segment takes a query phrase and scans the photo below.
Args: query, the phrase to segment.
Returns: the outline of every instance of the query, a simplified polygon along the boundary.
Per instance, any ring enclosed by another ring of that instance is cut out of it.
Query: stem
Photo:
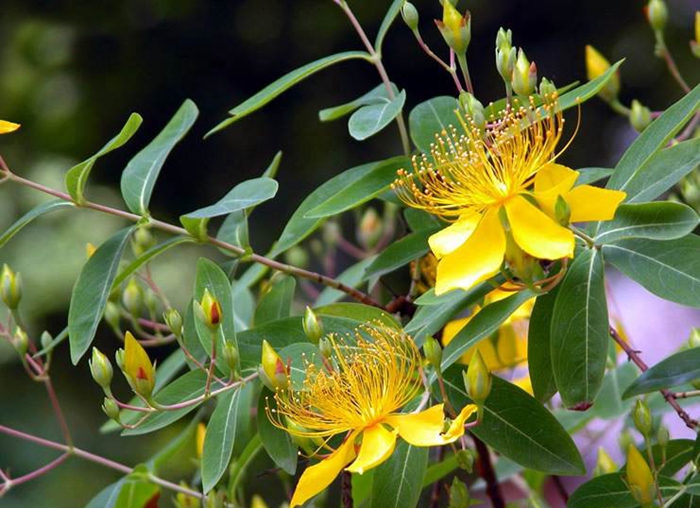
[[[595,247],[595,239],[594,239],[579,229],[573,226],[569,226],[569,227],[574,234],[586,242],[586,243],[590,249],[591,248]]]
[[[631,113],[630,108],[624,106],[617,98],[609,102],[609,105],[613,111],[625,117],[629,117]]]
[[[700,121],[700,113],[697,113],[694,117],[688,124],[679,136],[676,137],[674,141],[679,142],[683,141],[691,137],[694,133],[695,129]]]
[[[211,358],[209,368],[207,373],[207,377],[203,397],[208,398],[215,366],[216,362],[217,347],[217,339],[218,331],[221,327],[217,327],[217,329],[211,332],[212,346]]]
[[[472,94],[474,94],[474,91],[470,76],[466,57],[466,53],[462,53],[457,55],[457,59],[465,82],[466,83],[467,91]]]
[[[685,93],[690,93],[691,89],[680,73],[680,72],[671,54],[666,45],[662,33],[657,36],[658,47],[660,56],[664,59],[670,73],[679,84]]]
[[[700,390],[692,390],[694,391],[677,392],[673,393],[673,396],[678,399],[682,399],[700,396]]]
[[[499,483],[496,477],[491,460],[490,453],[487,447],[482,441],[472,434],[472,438],[474,442],[478,455],[478,472],[486,484],[486,491],[488,496],[491,501],[493,508],[505,508],[505,504]]]
[[[185,408],[202,402],[210,398],[218,395],[232,389],[237,388],[258,377],[258,373],[256,372],[236,382],[226,385],[221,388],[217,389],[198,397],[175,404],[167,405],[154,404],[153,407],[161,411],[172,411]]]
[[[55,414],[61,428],[63,436],[67,444],[71,449],[73,446],[73,440],[63,412],[61,408],[50,378],[46,377],[44,380],[44,384]]]
[[[464,90],[462,85],[457,75],[456,69],[452,66],[451,66],[434,53],[424,41],[422,37],[418,31],[414,31],[414,34],[417,41],[422,50],[431,58],[437,62],[442,68],[450,74],[457,88],[458,93]]]
[[[70,453],[66,452],[56,459],[42,467],[30,473],[13,479],[7,478],[3,472],[4,479],[3,488],[0,489],[0,493],[3,494],[10,490],[13,486],[28,482],[45,474],[56,468],[66,460],[70,455]]]
[[[438,508],[441,494],[442,480],[437,480],[433,485],[431,491],[429,508]],[[445,453],[445,446],[438,447],[438,454],[436,463],[439,463],[443,461]]]
[[[647,364],[642,360],[637,351],[631,348],[629,344],[621,337],[615,328],[610,326],[610,334],[613,339],[625,352],[630,360],[643,372],[649,369]],[[687,412],[678,404],[674,393],[666,389],[662,389],[660,392],[668,404],[675,410],[678,415],[684,422],[688,428],[695,430],[698,425],[698,421],[691,418]]]
[[[343,471],[341,475],[341,496],[342,504],[343,508],[353,508],[352,486],[351,479],[351,473],[347,471]]]
[[[390,100],[395,100],[395,95],[389,77],[383,64],[381,55],[377,52],[367,36],[359,22],[345,0],[333,0],[344,12],[350,21],[365,47],[370,55],[374,64],[387,91],[387,95]],[[411,151],[407,128],[403,116],[403,111],[395,118],[398,126],[402,144],[405,155],[410,155]]]

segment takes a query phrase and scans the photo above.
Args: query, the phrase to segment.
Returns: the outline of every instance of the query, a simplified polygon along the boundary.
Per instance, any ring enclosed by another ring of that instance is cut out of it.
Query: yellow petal
[[[448,430],[444,435],[446,442],[452,442],[461,437],[464,433],[464,426],[469,418],[479,410],[475,404],[467,404],[460,412],[450,426]]]
[[[533,390],[531,380],[529,375],[525,374],[524,376],[513,380],[512,383],[519,387],[528,393],[528,394],[533,395]]]
[[[618,206],[626,198],[626,193],[621,191],[604,189],[588,185],[582,185],[575,188],[565,195],[564,198],[571,210],[570,222],[603,221],[612,219]]]
[[[503,261],[506,243],[505,235],[498,214],[498,209],[492,209],[485,213],[474,232],[462,246],[444,257],[438,262],[435,290],[435,294],[439,295],[456,288],[468,289],[478,283],[491,277],[497,273]]]
[[[431,236],[428,241],[431,249],[433,253],[438,259],[454,251],[469,239],[478,224],[481,215],[475,213],[471,214],[464,214],[454,223]]]
[[[354,442],[357,432],[353,432],[340,447],[327,458],[314,465],[307,468],[301,476],[298,483],[291,501],[290,508],[301,505],[328,487],[347,464],[353,460],[355,456]]]
[[[0,120],[0,134],[4,134],[12,132],[18,129],[21,126],[18,124],[2,120]]]
[[[442,343],[445,347],[469,321],[473,318],[474,314],[470,315],[470,316],[453,320],[447,323],[443,329],[442,338]]]
[[[458,416],[457,423],[452,425],[447,433],[443,435],[445,417],[442,403],[418,413],[404,414],[393,414],[388,416],[384,421],[396,429],[401,437],[410,444],[416,446],[438,446],[450,443],[459,438],[463,433],[463,429],[461,435],[456,429],[460,424],[463,427],[463,422],[471,413],[460,420],[462,413]]]
[[[521,196],[516,196],[505,203],[508,218],[515,241],[524,251],[536,258],[553,260],[568,257],[573,257],[575,244],[575,240],[572,232],[556,223],[550,218]]]
[[[397,430],[389,431],[380,423],[364,429],[362,443],[357,458],[351,465],[347,467],[347,471],[362,474],[367,470],[377,466],[389,458],[395,447]]]
[[[493,341],[489,338],[481,341],[476,345],[468,349],[460,358],[459,362],[463,364],[469,364],[472,357],[477,351],[481,354],[484,361],[489,370],[496,370],[504,367],[503,363],[499,360]]]
[[[577,171],[572,170],[562,165],[556,164],[549,164],[540,170],[535,178],[534,196],[543,212],[553,218],[555,217],[555,205],[559,196],[563,197],[570,191],[579,175]]]
[[[149,357],[142,345],[135,339],[131,333],[127,331],[125,335],[124,362],[124,371],[133,379],[152,383],[154,382],[153,367]]]

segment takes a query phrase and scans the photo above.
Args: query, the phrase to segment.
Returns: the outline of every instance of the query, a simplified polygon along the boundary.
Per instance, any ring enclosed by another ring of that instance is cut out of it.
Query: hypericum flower
[[[18,124],[2,120],[0,120],[0,134],[4,134],[12,132],[20,128],[20,124]]]
[[[570,212],[570,222],[611,219],[626,193],[583,185],[573,188],[578,172],[552,162],[561,154],[554,152],[563,132],[564,121],[556,100],[549,100],[538,107],[531,98],[529,107],[508,110],[483,132],[470,119],[464,120],[458,115],[464,134],[451,127],[437,135],[429,156],[413,158],[413,174],[400,169],[393,187],[401,200],[410,206],[436,215],[453,224],[429,238],[430,248],[439,260],[435,292],[439,295],[455,288],[466,289],[497,274],[503,263],[508,242],[534,258],[552,260],[574,257],[575,239],[572,231],[560,223],[556,205],[561,198]]]
[[[417,395],[421,388],[419,372],[421,357],[411,338],[394,330],[364,326],[357,329],[354,338],[342,339],[330,337],[333,349],[333,355],[320,367],[310,362],[306,362],[306,375],[301,389],[294,390],[291,381],[287,390],[277,390],[275,396],[276,408],[267,407],[267,414],[273,424],[295,436],[321,441],[321,447],[331,451],[323,460],[305,470],[299,481],[291,502],[291,507],[300,505],[326,488],[344,468],[351,472],[360,473],[377,466],[391,456],[398,436],[415,446],[437,446],[453,442],[463,435],[465,423],[476,410],[474,405],[467,405],[447,428],[442,403],[417,413],[402,414],[398,411]],[[342,444],[333,450],[328,441],[337,434],[345,434]]]

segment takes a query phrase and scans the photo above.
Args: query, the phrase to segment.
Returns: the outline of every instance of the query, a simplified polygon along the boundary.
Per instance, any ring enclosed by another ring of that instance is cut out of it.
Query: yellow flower
[[[146,352],[143,347],[133,336],[130,331],[125,333],[125,342],[123,366],[124,373],[128,376],[134,390],[138,393],[144,396],[149,396],[153,389],[155,382],[155,370]]]
[[[564,120],[556,102],[549,101],[537,108],[532,99],[530,106],[508,111],[484,133],[469,120],[460,120],[465,133],[460,135],[453,127],[436,136],[436,143],[432,146],[430,159],[425,155],[413,160],[414,173],[401,170],[393,186],[399,197],[409,206],[424,210],[454,223],[429,238],[431,250],[439,260],[435,292],[439,295],[456,288],[467,289],[497,274],[503,265],[507,242],[510,238],[515,246],[534,258],[553,260],[574,257],[575,239],[572,231],[560,224],[553,212],[558,196],[564,199],[571,213],[571,221],[610,220],[625,196],[625,192],[606,190],[586,185],[573,188],[578,172],[554,163],[556,146],[562,136]]]
[[[421,357],[411,338],[393,330],[365,326],[356,330],[354,339],[342,340],[330,337],[334,354],[321,368],[308,361],[302,389],[294,391],[290,382],[288,390],[277,390],[275,397],[277,409],[268,407],[267,414],[273,424],[295,436],[323,440],[321,447],[332,451],[318,463],[306,469],[299,480],[291,502],[291,507],[300,505],[326,488],[344,468],[351,472],[360,473],[377,466],[391,456],[398,436],[415,446],[436,446],[451,443],[463,435],[465,422],[476,410],[475,405],[467,405],[445,431],[445,418],[442,403],[417,413],[404,414],[397,412],[419,393],[421,386],[421,379],[417,372],[421,363]],[[329,444],[330,438],[339,434],[345,434],[342,443],[334,451]]]
[[[0,120],[0,134],[4,134],[12,132],[20,128],[20,124],[18,124],[2,120]]]

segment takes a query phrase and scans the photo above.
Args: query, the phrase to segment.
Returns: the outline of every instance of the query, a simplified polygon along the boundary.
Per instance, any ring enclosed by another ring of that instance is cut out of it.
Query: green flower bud
[[[460,103],[469,120],[473,121],[474,125],[482,130],[486,127],[486,118],[483,104],[473,95],[467,92],[461,92],[459,98]]]
[[[512,47],[512,33],[510,29],[506,30],[500,28],[497,34],[496,41],[496,47],[495,51],[496,59],[496,66],[499,73],[506,83],[510,83],[511,80],[516,58],[516,49]]]
[[[110,391],[110,387],[113,376],[113,369],[111,363],[108,358],[95,347],[93,347],[91,359],[89,361],[89,366],[92,376],[96,383],[102,387],[104,391],[108,393]]]
[[[201,508],[201,503],[200,499],[196,497],[190,496],[181,492],[177,492],[175,499],[175,504],[176,508]],[[180,483],[181,487],[190,488],[186,482],[181,481]]]
[[[232,373],[236,372],[238,368],[239,358],[239,354],[237,349],[233,343],[226,341],[223,346],[223,350],[222,354],[225,361]]]
[[[118,304],[108,301],[105,307],[104,318],[108,325],[114,330],[119,330],[121,316]]]
[[[696,327],[693,327],[689,336],[688,343],[689,348],[694,348],[700,346],[700,328]]]
[[[102,405],[102,409],[105,414],[111,419],[119,423],[120,419],[120,411],[118,406],[114,399],[109,397],[105,397]]]
[[[464,383],[469,396],[480,409],[490,393],[492,385],[492,381],[491,374],[480,352],[476,351],[470,360],[467,372],[463,373]]]
[[[149,288],[144,291],[144,303],[147,309],[150,314],[154,314],[157,312],[160,302],[158,296]]]
[[[521,96],[528,96],[534,92],[537,82],[537,69],[534,62],[530,63],[526,56],[524,50],[519,49],[512,75],[511,85],[515,93]]]
[[[539,87],[539,93],[541,97],[546,98],[551,98],[557,96],[557,89],[553,82],[549,80],[545,77],[542,77]]]
[[[137,317],[143,313],[144,305],[143,290],[136,280],[136,279],[132,277],[126,287],[122,295],[122,302],[127,311],[133,316]]]
[[[2,272],[0,276],[0,289],[2,300],[9,309],[16,309],[20,302],[22,295],[22,283],[21,274],[13,272],[7,264],[3,264]]]
[[[357,229],[357,239],[361,246],[366,249],[370,249],[376,246],[382,235],[383,231],[382,221],[379,215],[373,207],[368,207],[363,214]]]
[[[42,349],[46,349],[50,347],[52,342],[53,342],[53,338],[52,335],[47,331],[42,332],[42,333],[40,337],[40,342]]]
[[[26,354],[28,350],[29,344],[29,339],[27,333],[22,329],[18,326],[15,330],[15,332],[12,338],[12,343],[17,352],[22,356]]]
[[[324,358],[329,359],[331,356],[333,351],[333,347],[330,339],[326,337],[322,337],[319,341],[318,346],[319,351]]]
[[[637,100],[633,100],[632,102],[630,114],[630,122],[632,126],[636,131],[641,132],[651,123],[651,112],[649,108],[643,105]]]
[[[474,450],[470,449],[463,450],[459,450],[455,455],[458,467],[470,473],[474,472],[473,471],[473,466],[476,460],[476,455]]]
[[[340,227],[337,222],[333,221],[329,221],[323,225],[322,234],[323,240],[326,246],[333,246],[337,244],[341,235],[341,231]]]
[[[193,307],[195,318],[205,325],[211,330],[216,330],[220,325],[223,317],[221,307],[218,301],[210,292],[206,287],[200,303],[196,299],[193,303]]]
[[[467,486],[455,476],[449,490],[450,501],[449,508],[469,508],[471,504],[469,492]]]
[[[182,335],[183,323],[182,318],[180,314],[177,310],[173,308],[168,308],[163,314],[163,318],[166,324],[172,333],[179,339]]]
[[[507,30],[502,27],[500,27],[497,33],[496,42],[496,49],[503,51],[509,51],[512,46],[512,31],[509,29]]]
[[[668,9],[664,0],[650,0],[647,6],[646,12],[649,23],[653,30],[660,31],[664,29],[668,19]]]
[[[120,370],[124,370],[124,349],[120,348],[115,352],[115,361]]]
[[[465,12],[464,16],[461,15],[450,1],[443,1],[443,16],[442,21],[436,20],[436,24],[447,45],[457,53],[461,55],[465,54],[470,43],[471,39],[471,17],[469,11]]]
[[[669,431],[665,426],[661,425],[658,431],[657,436],[657,441],[659,446],[663,449],[667,447],[670,440],[670,435]]]
[[[285,254],[285,259],[286,263],[296,267],[307,268],[309,265],[309,256],[306,250],[299,246],[295,246],[287,250]]]
[[[147,227],[139,227],[134,234],[132,238],[132,250],[134,255],[138,257],[155,245],[155,239]]]
[[[419,16],[418,12],[415,6],[411,2],[405,1],[401,9],[401,14],[404,21],[407,26],[414,32],[418,31]]]
[[[570,207],[566,201],[559,195],[556,200],[554,209],[555,213],[555,217],[558,222],[563,226],[568,226],[570,222],[571,212]]]
[[[304,332],[311,342],[317,345],[324,334],[324,328],[321,321],[311,308],[307,306],[305,310],[305,313],[303,321],[303,328]]]
[[[441,368],[442,353],[442,349],[438,341],[432,337],[428,337],[425,341],[423,347],[424,356],[437,372],[440,372]]]
[[[651,436],[652,428],[652,420],[650,410],[647,404],[644,400],[638,399],[633,410],[632,416],[636,428],[645,438],[649,438]]]

